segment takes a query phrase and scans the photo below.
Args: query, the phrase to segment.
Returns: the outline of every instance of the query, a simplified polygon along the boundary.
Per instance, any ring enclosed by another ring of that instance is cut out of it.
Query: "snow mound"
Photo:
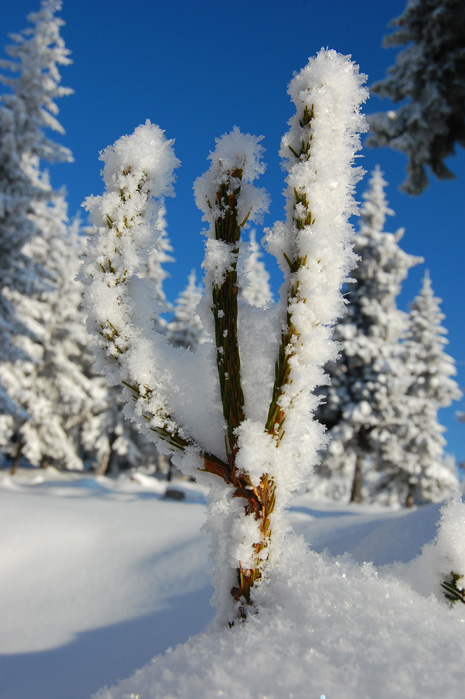
[[[465,606],[458,604],[451,607],[442,595],[425,597],[399,576],[402,564],[378,570],[370,563],[357,564],[348,555],[336,558],[309,551],[300,537],[290,533],[278,561],[273,562],[274,573],[264,594],[266,600],[275,599],[274,607],[263,606],[258,615],[230,629],[211,629],[153,659],[150,664],[113,688],[103,688],[93,699],[126,699],[131,696],[149,699],[212,699],[220,696],[229,699],[307,699],[311,697],[328,697],[392,699],[398,697],[455,699],[462,695],[465,674],[462,649],[465,642]],[[451,558],[451,544],[444,541],[451,531],[459,542],[453,547],[455,568],[463,559],[462,535],[457,528],[465,507],[457,498],[444,508],[436,542],[425,546],[417,561],[421,561],[434,547],[435,559],[447,563]],[[438,566],[433,570],[423,570],[424,575],[434,579]]]

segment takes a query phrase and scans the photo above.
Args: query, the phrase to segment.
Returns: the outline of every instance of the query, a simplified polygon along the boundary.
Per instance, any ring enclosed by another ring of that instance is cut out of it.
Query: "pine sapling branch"
[[[271,534],[270,517],[275,501],[275,486],[267,473],[263,475],[258,486],[254,486],[249,475],[236,469],[235,459],[238,451],[237,440],[237,429],[244,420],[244,397],[241,384],[241,368],[237,333],[238,327],[238,291],[237,260],[241,230],[247,221],[247,215],[241,223],[238,214],[238,201],[240,196],[243,171],[240,167],[227,173],[216,194],[217,214],[214,227],[215,239],[230,246],[231,252],[229,268],[225,272],[221,284],[214,284],[212,290],[213,310],[217,351],[217,362],[221,397],[226,427],[226,448],[229,468],[227,474],[218,473],[228,483],[232,484],[234,488],[233,496],[246,500],[244,508],[245,516],[252,516],[259,522],[260,540],[253,545],[253,556],[254,564],[252,568],[244,567],[240,561],[237,571],[237,585],[232,588],[231,594],[238,604],[238,617],[244,620],[247,616],[246,608],[252,604],[251,589],[256,581],[261,578],[264,561],[261,554],[268,545]]]
[[[451,571],[450,577],[440,584],[443,589],[445,597],[453,604],[460,601],[465,604],[465,587],[459,587],[457,583],[464,577]]]
[[[265,430],[275,438],[278,445],[284,434],[284,426],[286,415],[285,409],[281,407],[280,400],[286,385],[292,382],[291,371],[291,359],[294,355],[299,341],[299,336],[292,319],[292,307],[295,302],[301,301],[306,302],[301,297],[299,288],[298,271],[307,264],[307,256],[301,257],[296,248],[295,237],[293,243],[293,255],[292,259],[284,252],[284,256],[289,269],[289,276],[287,324],[283,330],[275,370],[275,378],[272,396]],[[304,132],[299,153],[289,145],[290,150],[296,161],[304,162],[310,159],[313,136],[312,131],[312,121],[314,117],[314,105],[310,110],[306,104],[299,122]],[[311,227],[315,222],[310,209],[306,193],[299,191],[294,186],[293,221],[296,230],[301,231],[307,227]]]
[[[237,332],[238,315],[237,258],[239,251],[239,243],[242,225],[238,221],[237,203],[241,188],[242,170],[237,169],[228,174],[227,181],[222,183],[216,195],[219,214],[215,221],[215,239],[231,246],[231,265],[226,271],[222,283],[213,285],[212,294],[217,354],[217,362],[223,413],[227,427],[226,444],[228,457],[234,469],[234,457],[237,452],[236,435],[235,431],[244,419],[244,397],[241,384],[240,371],[240,359]]]

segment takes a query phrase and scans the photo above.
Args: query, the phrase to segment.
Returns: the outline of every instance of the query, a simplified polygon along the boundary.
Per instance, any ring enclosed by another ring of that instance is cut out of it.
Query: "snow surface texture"
[[[422,554],[409,566],[397,565],[377,570],[371,563],[355,564],[348,555],[338,559],[309,551],[300,537],[290,537],[279,561],[280,576],[275,575],[272,583],[275,606],[262,609],[244,625],[229,630],[207,632],[155,659],[148,666],[114,689],[98,692],[97,699],[125,699],[129,696],[158,699],[179,697],[195,699],[223,696],[232,699],[332,697],[392,699],[396,697],[446,697],[457,699],[464,694],[463,643],[465,639],[465,610],[463,605],[449,610],[446,602],[434,596],[448,566],[465,565],[465,507],[458,496],[445,507],[436,541],[425,546]],[[422,589],[423,595],[415,589],[414,582]]]
[[[290,549],[281,556],[273,591],[276,604],[232,629],[204,631],[214,615],[208,601],[213,591],[207,579],[208,557],[206,540],[199,530],[205,516],[205,493],[198,485],[175,481],[173,486],[187,494],[183,503],[163,499],[166,484],[141,474],[114,479],[66,475],[50,470],[21,473],[14,479],[0,473],[0,595],[5,601],[0,629],[0,695],[13,699],[84,699],[106,684],[110,686],[144,665],[132,678],[94,695],[100,699],[201,699],[220,696],[229,699],[298,699],[319,698],[370,699],[425,698],[458,699],[464,695],[465,606],[450,608],[437,589],[442,573],[465,562],[465,506],[456,498],[445,507],[436,543],[432,542],[441,507],[435,504],[412,510],[393,511],[377,506],[322,504],[303,494],[295,500],[289,514],[293,526],[318,553],[307,551],[303,539],[292,537]]]
[[[153,656],[203,630],[214,614],[209,601],[212,591],[208,575],[208,541],[200,529],[205,517],[205,494],[194,484],[184,483],[176,486],[187,495],[182,503],[163,499],[165,483],[138,473],[133,478],[124,475],[116,481],[103,477],[84,477],[48,470],[21,472],[13,479],[0,470],[0,597],[3,601],[0,628],[0,698],[7,699],[84,699],[104,685],[129,675]]]

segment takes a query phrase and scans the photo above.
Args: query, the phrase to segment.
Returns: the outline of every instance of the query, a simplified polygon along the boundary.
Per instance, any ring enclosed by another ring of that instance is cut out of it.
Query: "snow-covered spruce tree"
[[[195,270],[192,270],[188,278],[188,283],[177,299],[172,320],[168,323],[167,330],[167,335],[170,343],[175,346],[182,347],[195,351],[198,345],[203,341],[204,331],[202,322],[198,312],[198,306],[202,298],[202,290],[197,282]]]
[[[61,86],[58,67],[71,63],[59,31],[63,21],[54,16],[61,6],[60,0],[44,0],[38,13],[28,15],[32,26],[21,33],[11,36],[15,44],[6,48],[11,60],[2,61],[0,65],[8,74],[0,76],[0,80],[10,87],[10,92],[0,96],[0,358],[2,362],[16,362],[29,360],[19,348],[16,339],[20,336],[31,333],[26,321],[18,319],[17,304],[19,298],[29,299],[45,288],[36,264],[24,251],[24,247],[39,232],[33,206],[39,202],[50,201],[52,194],[47,178],[40,172],[40,161],[68,161],[72,159],[69,151],[49,138],[45,132],[47,128],[62,134],[63,130],[56,118],[57,110],[55,100],[72,92]],[[0,386],[0,422],[11,428],[12,415],[21,415],[2,379]],[[14,381],[14,376],[10,376],[10,383]]]
[[[81,360],[89,344],[82,307],[82,286],[75,281],[83,246],[78,224],[68,227],[65,200],[55,196],[53,203],[37,202],[33,205],[34,216],[39,232],[24,248],[25,253],[40,267],[45,286],[43,290],[31,298],[13,294],[18,315],[30,328],[32,335],[17,337],[17,345],[30,360],[21,362],[6,362],[2,364],[0,374],[13,399],[23,409],[24,417],[16,422],[14,440],[10,440],[7,450],[22,454],[35,466],[58,463],[69,468],[82,468],[78,426],[91,399],[92,380]]]
[[[96,475],[103,475],[121,470],[124,463],[124,469],[141,466],[142,455],[138,440],[138,432],[135,424],[124,419],[124,404],[121,386],[109,386],[104,377],[93,375],[92,392],[93,402],[89,403],[80,423],[80,442],[85,452],[94,463]]]
[[[196,199],[208,224],[205,263],[205,287],[208,291],[202,302],[209,342],[200,345],[195,353],[170,346],[164,337],[154,331],[149,301],[151,292],[146,273],[147,257],[156,240],[153,224],[165,196],[172,194],[173,170],[180,164],[160,129],[147,122],[103,152],[106,194],[86,200],[98,233],[90,244],[83,271],[90,329],[94,334],[99,367],[105,367],[111,382],[127,386],[128,413],[145,424],[161,450],[172,455],[183,472],[194,474],[210,485],[208,525],[213,540],[215,600],[222,623],[246,617],[260,590],[266,595],[266,585],[287,529],[282,513],[294,491],[308,482],[324,430],[311,416],[317,405],[314,389],[325,380],[323,365],[337,353],[331,341],[332,325],[345,306],[339,290],[354,262],[348,217],[356,211],[352,190],[362,171],[351,166],[364,122],[359,110],[367,95],[356,65],[333,51],[323,50],[290,82],[289,91],[297,109],[280,149],[287,171],[287,219],[268,232],[268,245],[281,264],[287,280],[279,306],[262,312],[262,323],[251,322],[245,305],[238,316],[237,261],[241,231],[248,221],[257,220],[268,205],[267,195],[252,183],[262,171],[260,138],[242,134],[237,128],[217,140],[209,169],[195,184]]]
[[[383,473],[377,489],[384,492],[393,490],[402,495],[408,504],[443,501],[459,486],[453,459],[445,457],[443,450],[445,443],[443,435],[444,429],[438,421],[438,409],[448,406],[463,395],[453,377],[456,373],[454,361],[444,350],[447,341],[444,336],[447,331],[441,326],[444,316],[440,309],[440,300],[434,296],[428,271],[424,277],[421,291],[411,305],[407,334],[403,346],[402,357],[410,378],[404,402],[408,412],[408,418],[399,433],[399,440],[404,456],[392,471]]]
[[[362,500],[363,471],[383,469],[386,454],[397,441],[396,429],[405,422],[403,397],[408,380],[399,342],[406,328],[407,315],[397,308],[396,299],[409,268],[422,260],[404,252],[398,245],[404,231],[393,234],[384,231],[386,217],[393,213],[388,206],[384,191],[386,183],[378,166],[372,174],[361,211],[361,226],[355,237],[354,251],[360,258],[358,265],[351,275],[353,281],[347,287],[348,310],[336,327],[335,339],[340,342],[340,356],[336,362],[330,362],[326,367],[332,383],[323,390],[323,401],[318,411],[318,417],[329,431],[329,446],[322,454],[322,458],[311,486],[314,492],[338,499]]]
[[[382,97],[387,97],[396,103],[403,103],[396,111],[380,112],[369,117],[370,130],[371,134],[367,142],[374,146],[390,146],[408,156],[407,177],[401,188],[412,194],[420,194],[428,185],[427,167],[440,179],[455,177],[443,161],[455,152],[455,143],[465,147],[465,5],[462,0],[409,0],[403,14],[391,23],[398,29],[384,40],[385,46],[407,46],[398,55],[395,65],[389,68],[387,77],[372,86],[372,91]]]
[[[255,230],[251,230],[249,238],[249,242],[244,253],[245,258],[239,268],[239,274],[242,275],[240,288],[240,298],[243,298],[249,304],[258,308],[263,308],[268,306],[274,301],[269,282],[269,276],[262,258],[260,247],[256,240]]]
[[[166,222],[166,211],[164,207],[161,207],[158,212],[155,227],[158,233],[157,238],[157,244],[150,252],[146,271],[146,275],[152,281],[153,307],[155,314],[154,321],[159,332],[167,332],[166,319],[160,314],[172,310],[172,306],[167,299],[163,288],[163,284],[165,280],[169,275],[163,266],[169,262],[174,262],[174,258],[170,254],[173,250],[167,231]]]

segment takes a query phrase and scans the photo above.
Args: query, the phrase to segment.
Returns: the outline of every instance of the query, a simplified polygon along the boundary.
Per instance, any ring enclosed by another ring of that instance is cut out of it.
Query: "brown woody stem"
[[[212,294],[217,352],[217,361],[222,403],[227,432],[227,471],[221,474],[224,480],[234,486],[234,496],[245,499],[245,516],[252,516],[259,522],[260,534],[260,542],[253,544],[253,568],[244,568],[240,561],[237,571],[237,585],[231,590],[231,594],[238,603],[238,616],[243,619],[247,617],[246,608],[252,604],[251,589],[255,582],[262,577],[262,551],[267,547],[271,532],[270,517],[275,501],[275,484],[266,473],[256,488],[247,473],[236,470],[235,460],[238,449],[236,428],[245,420],[244,401],[240,375],[240,359],[237,332],[238,317],[236,260],[239,250],[240,233],[245,221],[239,222],[237,210],[237,203],[241,185],[242,170],[238,169],[230,173],[228,180],[219,187],[216,197],[220,213],[215,222],[215,239],[231,245],[232,263],[226,273],[221,285],[215,285]],[[206,459],[205,470],[218,473],[217,464],[209,464]]]

